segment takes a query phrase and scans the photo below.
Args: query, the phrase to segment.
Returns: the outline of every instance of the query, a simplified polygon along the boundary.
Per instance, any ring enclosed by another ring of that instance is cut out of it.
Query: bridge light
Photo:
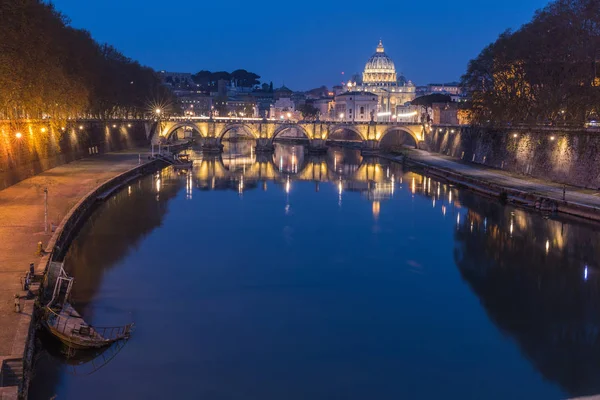
[[[513,136],[513,138],[517,138],[518,134],[517,136],[517,133],[514,133]]]
[[[156,114],[159,115],[161,114],[161,110],[160,108],[156,108],[155,111]]]
[[[555,136],[550,136],[550,140],[553,141],[555,140]]]
[[[83,125],[80,125],[79,128],[79,130],[83,130],[84,129]]]
[[[17,139],[21,139],[22,137],[22,133],[20,132],[16,132],[16,133],[15,135]]]
[[[41,130],[42,133],[45,133],[46,132],[46,128],[44,127],[42,127]]]

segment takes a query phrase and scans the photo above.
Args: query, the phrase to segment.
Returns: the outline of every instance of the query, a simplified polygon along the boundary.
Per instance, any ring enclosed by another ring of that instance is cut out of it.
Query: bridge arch
[[[351,132],[357,135],[360,140],[366,140],[366,138],[364,134],[356,127],[352,125],[348,124],[337,124],[330,127],[327,137],[327,139],[335,140],[336,139],[331,139],[332,135],[337,132],[344,130],[350,131]]]
[[[217,135],[219,143],[221,142],[227,133],[234,129],[239,129],[250,135],[255,140],[259,138],[258,132],[250,125],[242,123],[232,123],[224,126],[220,133]]]
[[[399,132],[404,133],[412,139],[414,143],[415,148],[418,148],[419,142],[422,141],[422,135],[420,131],[421,127],[419,126],[412,127],[395,125],[387,128],[381,135],[378,139],[381,146],[387,136],[389,140],[389,135],[394,132]]]
[[[285,131],[291,129],[297,129],[301,132],[305,139],[309,140],[311,139],[307,131],[299,124],[290,123],[288,124],[284,124],[276,128],[271,138],[271,142],[272,142]]]
[[[178,122],[180,123],[171,124],[164,127],[161,135],[159,136],[166,138],[168,141],[171,137],[178,129],[188,127],[197,133],[201,137],[205,136],[196,124],[192,122]]]

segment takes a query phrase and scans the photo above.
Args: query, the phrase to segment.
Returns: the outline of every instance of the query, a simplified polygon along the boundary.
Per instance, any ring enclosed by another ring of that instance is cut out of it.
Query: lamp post
[[[48,189],[46,188],[44,188],[44,231],[46,235],[48,232],[48,226],[47,222],[48,214]]]
[[[157,119],[158,138],[159,142],[158,143],[159,147],[158,150],[159,156],[161,153],[161,146],[160,139],[162,127],[161,126],[161,114],[162,110],[159,108],[154,109]],[[154,156],[154,152],[153,150],[153,154]]]

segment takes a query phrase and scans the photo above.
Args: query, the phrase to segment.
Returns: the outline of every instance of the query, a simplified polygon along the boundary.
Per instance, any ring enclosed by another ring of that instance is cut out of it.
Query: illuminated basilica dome
[[[363,84],[373,86],[393,86],[397,85],[397,76],[394,63],[390,57],[385,54],[384,48],[381,39],[377,47],[376,52],[367,62],[363,73]]]

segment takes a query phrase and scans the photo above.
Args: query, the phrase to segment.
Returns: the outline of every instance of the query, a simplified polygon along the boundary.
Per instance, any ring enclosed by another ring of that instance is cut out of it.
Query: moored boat
[[[112,327],[95,327],[87,323],[68,301],[73,283],[73,278],[68,277],[63,268],[62,264],[52,262],[48,275],[49,283],[54,282],[54,288],[51,299],[44,308],[43,323],[50,333],[70,348],[77,349],[93,349],[108,346],[117,341],[129,339],[134,324]]]

